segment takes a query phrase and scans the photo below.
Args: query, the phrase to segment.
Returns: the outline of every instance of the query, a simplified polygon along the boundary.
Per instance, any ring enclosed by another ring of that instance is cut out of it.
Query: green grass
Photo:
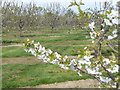
[[[47,46],[47,48],[51,48],[52,50],[57,52],[62,55],[75,56],[77,55],[77,51],[83,49],[85,47],[83,46],[79,47],[81,46]]]
[[[77,75],[78,74],[73,71],[69,70],[64,70],[59,67],[56,65],[49,64],[43,63],[38,63],[40,64],[31,65],[15,64],[11,64],[3,65],[3,83],[2,81],[3,85],[3,88],[14,88],[21,87],[30,86],[34,86],[42,84],[46,84],[55,83],[67,81],[78,80],[92,78],[92,77],[85,75],[84,75],[81,77]]]
[[[62,55],[75,56],[77,55],[77,52],[85,47],[84,45],[91,45],[91,41],[88,40],[90,39],[85,36],[89,34],[88,33],[80,29],[74,30],[73,31],[71,27],[59,27],[58,30],[51,30],[50,27],[46,27],[42,28],[24,28],[29,31],[23,31],[21,37],[19,35],[19,31],[18,33],[17,29],[9,29],[9,33],[7,28],[3,32],[3,37],[2,39],[3,45],[6,44],[17,44],[24,40],[25,40],[28,38],[34,40],[36,41],[34,42],[39,42],[44,46],[47,48],[49,48],[55,52],[57,52]],[[3,83],[3,88],[14,88],[28,86],[33,86],[41,84],[45,84],[61,82],[73,80],[78,80],[92,78],[84,74],[82,77],[79,77],[74,71],[68,70],[67,72],[56,65],[48,64],[44,63],[40,63],[38,64],[31,65],[23,64],[11,64],[3,65],[3,80],[2,85]],[[2,56],[0,56],[0,57],[4,58],[8,58],[10,59],[14,57],[24,57],[33,56],[29,53],[26,53],[23,49],[22,47],[3,47],[2,50]],[[106,46],[102,53],[105,54],[109,55],[111,52],[110,50],[106,50]],[[91,47],[89,48],[94,48],[92,47]],[[53,37],[50,36],[55,36]],[[69,32],[70,30],[70,34]]]
[[[89,40],[84,37],[78,36],[64,36],[62,37],[37,37],[31,38],[33,37],[27,37],[33,40],[45,43],[50,43],[61,42],[65,41],[78,40],[76,41],[85,40]],[[23,42],[21,41],[28,39],[26,38],[16,38],[18,39],[14,38],[11,40],[7,39],[3,39],[2,43],[3,41],[3,45],[5,43],[18,43]]]
[[[3,47],[2,50],[2,56],[0,56],[0,57],[5,58],[18,57],[33,56],[29,53],[26,53],[23,49],[22,47]]]
[[[40,29],[34,28],[24,28],[22,33],[21,38],[19,35],[20,33],[16,27],[16,29],[14,28],[12,29],[8,28],[4,29],[2,33],[4,33],[2,35],[3,39],[3,43],[17,43],[13,41],[20,41],[27,38],[31,38],[35,40],[37,38],[41,38],[42,35],[44,37],[49,36],[62,36],[64,40],[64,37],[69,37],[67,38],[71,37],[75,37],[73,38],[74,40],[76,36],[80,36],[81,38],[81,35],[88,35],[85,31],[78,29],[80,30],[71,30],[71,31],[70,35],[68,32],[69,32],[68,28],[73,28],[71,27],[66,27],[58,28],[58,30],[54,30],[52,33],[49,27],[45,27],[41,29],[39,28]],[[9,29],[9,33],[8,31]],[[9,42],[10,41],[12,42]]]
[[[5,58],[18,57],[22,57],[33,56],[29,53],[25,52],[23,48],[21,47],[3,47],[2,50],[2,56],[0,56],[0,57]],[[66,55],[70,56],[73,55],[71,56],[77,55],[77,51],[84,48],[84,46],[81,47],[77,46],[59,46],[47,45],[46,48],[49,48],[55,52],[57,52],[62,55]]]
[[[85,46],[83,45],[92,45],[91,40],[90,42],[89,38],[86,38],[86,34],[87,36],[88,34],[86,31],[78,29],[79,30],[71,30],[71,33],[70,34],[68,33],[70,28],[72,29],[72,27],[68,27],[69,26],[65,27],[58,27],[58,30],[53,30],[53,32],[50,31],[52,30],[48,27],[40,28],[26,28],[24,29],[29,31],[23,31],[22,35],[21,36],[20,38],[19,35],[19,31],[18,33],[17,29],[9,29],[9,33],[7,28],[6,30],[5,28],[3,35],[3,40],[2,38],[3,45],[12,44],[12,43],[17,44],[24,40],[26,40],[28,38],[32,40],[35,40],[35,42],[39,42],[44,46],[47,48],[49,48],[63,55],[67,55],[72,56],[77,55],[77,51],[84,48]],[[3,53],[2,51],[3,58],[6,57],[23,57],[31,55],[32,54],[25,53],[22,48],[18,47],[11,47],[7,48],[3,48]],[[105,54],[109,55],[111,51],[107,50],[108,51],[104,50],[103,49],[102,53]],[[15,34],[18,37],[14,37]]]
[[[23,32],[20,38],[19,35],[19,31],[18,33],[17,29],[5,29],[3,32],[3,37],[2,41],[3,45],[13,44],[14,43],[18,44],[22,41],[27,39],[28,38],[32,40],[35,40],[35,42],[39,42],[44,46],[47,48],[49,48],[63,55],[68,55],[70,56],[77,55],[77,51],[84,48],[84,46],[80,46],[78,45],[83,45],[90,44],[90,42],[86,42],[84,41],[89,39],[84,36],[87,35],[88,35],[85,31],[81,30],[72,30],[70,34],[68,32],[70,27],[63,27],[61,28],[60,26],[58,30],[53,30],[55,31],[51,32],[50,28],[44,27],[44,29],[26,28],[24,29],[29,30],[24,32]],[[3,58],[8,57],[6,58],[15,57],[22,57],[31,56],[31,54],[29,54],[25,52],[24,52],[23,48],[19,47],[3,47],[2,50],[2,56]],[[9,32],[7,31],[9,30]],[[54,37],[51,37],[52,36]]]

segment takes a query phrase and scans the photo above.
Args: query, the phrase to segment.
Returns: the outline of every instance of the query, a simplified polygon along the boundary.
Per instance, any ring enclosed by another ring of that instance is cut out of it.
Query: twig
[[[115,79],[106,68],[106,67],[103,66],[103,64],[101,64],[102,67],[107,73],[114,82],[115,80]]]
[[[114,52],[118,53],[118,51],[114,49],[111,45],[107,43],[107,44]]]
[[[94,76],[96,75],[90,74],[88,73],[78,68],[76,68],[82,72],[91,76],[98,80],[102,85],[104,83],[101,81],[96,77]]]

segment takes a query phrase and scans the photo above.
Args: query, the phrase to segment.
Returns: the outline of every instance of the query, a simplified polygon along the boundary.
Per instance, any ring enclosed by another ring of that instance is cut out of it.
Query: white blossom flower
[[[110,16],[113,17],[119,17],[119,13],[118,10],[111,10]]]
[[[112,24],[108,19],[104,19],[104,21],[106,24],[107,25],[112,26]]]
[[[91,62],[90,61],[86,61],[85,65],[86,64],[90,66],[91,64]]]
[[[76,65],[77,63],[75,59],[72,59],[69,65]]]
[[[45,58],[47,59],[43,61],[47,63],[50,62],[50,58]]]
[[[102,62],[106,62],[104,63],[108,64],[110,63],[110,60],[107,58],[106,58],[102,60],[104,61]]]
[[[120,20],[119,18],[118,20],[119,14],[118,10],[111,10],[111,13],[106,16],[111,20],[113,24],[118,24],[116,25],[120,24],[119,20]]]
[[[106,25],[102,24],[100,25],[104,27]]]
[[[23,43],[22,46],[25,46],[25,43]]]
[[[85,69],[88,69],[90,67],[87,65],[86,64]]]
[[[109,35],[108,38],[108,40],[110,40],[114,38],[113,36]]]
[[[71,60],[71,61],[69,65],[72,70],[76,71],[77,69],[76,64],[77,66],[77,63],[75,59]]]
[[[63,58],[63,62],[67,62],[66,61],[68,58],[68,56],[66,56]]]
[[[32,48],[31,48],[27,51],[30,52],[34,52],[36,51]]]
[[[89,56],[84,56],[83,58],[88,61],[95,56],[91,55]]]
[[[34,41],[33,39],[31,43],[32,43],[33,45]]]
[[[95,22],[91,22],[93,23],[89,24],[90,29],[93,30],[95,28],[94,24],[95,26]]]
[[[113,19],[112,18],[112,23],[114,24],[118,24],[116,25],[120,24],[119,21],[119,19],[115,19],[117,18]]]
[[[66,59],[68,59],[68,56],[63,57]]]
[[[116,17],[119,17],[119,13],[118,10],[111,10],[111,13],[106,15],[108,16],[107,17],[111,20]]]
[[[44,59],[45,55],[38,55],[38,59]]]
[[[117,83],[115,81],[114,83],[111,83],[109,84],[113,87],[111,88],[116,88],[117,84],[116,86]]]
[[[50,54],[54,53],[52,51],[52,50],[49,49],[48,52]]]
[[[45,48],[46,47],[42,47],[41,49],[44,53],[46,51]]]
[[[79,76],[82,76],[82,73],[81,75],[79,70],[78,72],[77,72]]]
[[[89,68],[86,68],[87,72],[90,74],[97,74],[101,75],[103,73],[96,71],[98,70],[93,70]]]
[[[104,32],[106,30],[102,29],[101,31]]]
[[[116,85],[112,85],[111,84],[112,88],[116,88]]]
[[[116,34],[114,34],[113,37],[115,38],[119,35]]]
[[[119,71],[119,67],[120,66],[116,65],[114,67],[110,69],[111,68],[107,69],[107,70],[112,73],[120,72]]]
[[[90,36],[93,40],[94,39],[96,38],[94,37],[92,32],[90,32]]]
[[[27,40],[28,41],[29,41],[28,37]]]
[[[77,68],[81,69],[82,67],[81,63],[78,63],[78,64]]]
[[[54,60],[49,63],[55,64],[59,64],[59,60],[55,60],[57,59]]]
[[[95,41],[92,41],[93,44]]]
[[[58,58],[60,58],[62,56],[56,52],[53,54]]]
[[[36,56],[36,52],[34,51],[30,53],[33,55]]]
[[[117,33],[117,29],[113,31],[112,34],[116,34]]]
[[[84,47],[85,51],[87,48],[88,47]]]
[[[102,82],[106,82],[107,83],[113,79],[106,77],[99,76],[101,77],[99,77]]]
[[[89,67],[91,64],[91,62],[88,58],[84,60],[84,58],[83,60],[82,58],[78,60],[78,62],[79,68],[81,64],[87,64]]]
[[[81,59],[78,60],[79,64],[78,62],[79,65],[84,64],[85,64],[86,61],[85,60],[81,58]]]
[[[71,64],[70,67],[73,71],[76,71],[77,70],[77,66],[76,68],[75,66]]]
[[[90,36],[92,39],[96,39],[95,38],[97,35],[98,34],[94,31],[92,32],[90,32]]]
[[[59,64],[60,67],[66,70],[70,69],[69,68],[63,64]]]
[[[25,53],[26,52],[30,51],[28,49],[24,49]]]
[[[42,51],[42,47],[43,46],[39,45],[38,50],[38,52],[41,52]]]
[[[36,48],[41,44],[38,42],[39,43],[35,43],[34,46]]]
[[[45,54],[45,56],[49,56],[49,52],[47,51],[42,54]]]

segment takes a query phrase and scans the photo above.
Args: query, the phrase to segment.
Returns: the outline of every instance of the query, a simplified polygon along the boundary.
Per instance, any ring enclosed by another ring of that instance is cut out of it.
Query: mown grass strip
[[[3,65],[3,83],[2,81],[3,85],[3,88],[14,88],[21,87],[30,86],[34,86],[42,84],[46,84],[55,83],[68,81],[77,80],[92,78],[92,77],[85,75],[84,75],[81,77],[77,75],[77,73],[73,72],[75,71],[61,69],[61,68],[56,65],[49,64],[43,63],[38,63],[40,64],[30,65],[16,64],[12,65],[14,64]]]

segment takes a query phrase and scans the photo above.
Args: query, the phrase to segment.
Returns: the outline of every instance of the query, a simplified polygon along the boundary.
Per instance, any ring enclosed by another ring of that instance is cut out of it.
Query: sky
[[[31,2],[43,2],[41,3],[46,2],[44,3],[53,2],[61,2],[59,3],[70,2],[74,0],[2,0],[5,1],[15,1],[28,3]],[[120,0],[82,0],[84,2],[98,2],[111,1],[114,3],[115,2]],[[76,0],[76,1],[80,1],[81,0]]]
[[[69,4],[70,6],[70,2],[75,0],[4,0],[2,1],[15,2],[21,3],[22,2],[25,4],[32,2],[33,2],[37,5],[39,6],[39,5],[44,7],[45,5],[45,4],[53,2],[60,3],[62,6],[67,7],[68,7]],[[83,10],[87,8],[94,8],[95,6],[95,1],[98,8],[100,5],[100,1],[103,5],[103,2],[107,1],[110,2],[111,1],[113,5],[115,5],[117,1],[120,1],[118,0],[81,0],[85,3],[86,4],[80,7],[83,9]],[[77,7],[73,6],[71,9],[75,11],[77,11]],[[78,3],[80,0],[76,0]]]

